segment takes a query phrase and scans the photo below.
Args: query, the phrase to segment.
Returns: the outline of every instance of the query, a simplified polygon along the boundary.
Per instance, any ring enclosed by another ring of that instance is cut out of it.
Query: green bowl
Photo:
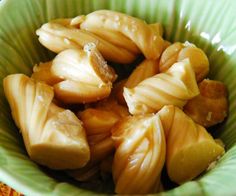
[[[168,195],[236,195],[236,83],[236,1],[232,0],[207,0],[167,0],[57,0],[1,0],[0,5],[0,115],[0,180],[27,195],[71,195],[88,194],[97,193],[88,190],[84,187],[64,176],[64,174],[47,171],[31,161],[27,155],[20,135],[12,120],[9,108],[3,92],[2,80],[7,74],[20,72],[30,74],[33,65],[40,62],[50,59],[53,55],[40,45],[34,31],[44,23],[52,19],[61,17],[73,17],[80,14],[86,14],[95,10],[102,9],[109,9],[124,12],[143,19],[149,22],[159,21],[165,26],[165,39],[172,41],[183,41],[187,40],[194,43],[199,47],[205,50],[210,60],[211,69],[209,77],[218,80],[222,81],[228,86],[230,106],[228,118],[225,123],[215,128],[214,132],[216,136],[221,138],[226,145],[227,152],[220,160],[216,167],[194,181],[190,181],[176,188],[161,194]]]

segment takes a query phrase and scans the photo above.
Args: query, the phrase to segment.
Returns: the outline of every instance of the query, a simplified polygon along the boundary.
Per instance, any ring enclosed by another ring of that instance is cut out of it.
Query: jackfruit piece
[[[39,81],[45,82],[45,83],[49,85],[53,85],[63,80],[58,76],[54,75],[51,71],[52,63],[52,61],[51,61],[44,63],[40,63],[39,65],[35,65],[33,68],[33,73],[31,77],[36,80]]]
[[[184,112],[189,116],[197,123],[205,127],[210,127],[222,122],[227,116],[228,110],[227,89],[225,85],[221,82],[212,80],[205,79],[200,83],[198,84],[200,92],[200,95],[188,101],[186,105],[184,107]]]
[[[181,108],[186,104],[186,102],[199,94],[199,90],[196,81],[194,73],[189,61],[187,59],[180,62],[174,64],[167,72],[163,73],[157,74],[144,80],[137,85],[133,88],[124,88],[124,92],[123,94],[129,109],[130,113],[135,115],[140,114],[153,113],[160,110],[163,106],[167,105],[172,104]]]
[[[121,118],[125,117],[130,115],[128,111],[128,108],[125,106],[121,105],[114,99],[110,97],[108,98],[103,100],[97,103],[95,107],[98,109],[101,109],[106,111],[111,112],[111,111],[117,115]]]
[[[53,169],[70,169],[83,167],[90,159],[90,150],[86,138],[85,131],[77,117],[70,111],[59,107],[52,103],[53,95],[54,97],[53,89],[49,86],[43,83],[37,82],[22,74],[15,74],[5,77],[3,83],[5,95],[10,105],[13,117],[14,120],[22,133],[27,152],[32,160],[40,164]]]
[[[101,133],[105,133],[110,132],[110,131],[113,126],[120,118],[116,113],[112,111],[108,111],[101,109],[88,108],[83,111],[79,113],[79,117],[82,121],[85,128],[88,136]]]
[[[111,89],[110,85],[106,85],[99,88],[99,87],[93,85],[89,85],[84,83],[78,82],[71,80],[66,80],[54,85],[55,97],[61,101],[68,104],[72,104],[81,103],[85,104],[86,103],[95,102],[105,98],[110,95]]]
[[[173,106],[164,106],[162,110],[160,110],[158,114],[162,122],[164,128],[168,127],[170,129],[165,131],[166,139],[167,143],[166,148],[167,149],[166,160],[167,172],[171,180],[179,184],[186,182],[193,179],[206,170],[208,166],[224,153],[224,148],[215,141],[211,135],[207,132],[205,128],[197,124],[180,109],[172,105]],[[166,117],[165,121],[162,120]]]
[[[98,49],[107,61],[109,61],[123,64],[132,63],[135,59],[137,55],[129,51],[124,48],[117,46],[94,34],[83,29],[79,29],[75,26],[71,25],[73,19],[66,19],[62,20],[58,19],[42,25],[36,32],[39,37],[39,42],[44,46],[50,50],[56,53],[62,52],[67,49],[81,49],[88,43],[93,43],[97,45]]]
[[[58,83],[54,85],[55,95],[60,101],[67,103],[84,103],[95,102],[109,96],[111,91],[112,83],[116,78],[117,76],[112,68],[108,66],[94,44],[90,43],[84,46],[84,50],[69,49],[62,52],[56,56],[52,63],[51,71],[53,75],[60,77],[63,81]]]
[[[127,81],[124,86],[127,88],[133,88],[139,84],[142,81],[157,74],[158,72],[159,62],[155,60],[148,60],[146,59],[138,65],[131,74],[128,78]]]
[[[143,116],[139,116],[127,117],[118,122],[112,129],[112,138],[114,142],[116,149],[113,162],[113,168],[112,172],[115,185],[115,192],[119,194],[142,194],[153,193],[159,186],[160,173],[164,164],[165,158],[165,151],[166,149],[165,138],[161,122],[158,115],[145,115]]]
[[[85,29],[102,29],[106,30],[119,32],[134,42],[137,46],[142,52],[147,59],[157,60],[161,54],[164,48],[164,41],[161,36],[162,33],[160,28],[160,24],[149,25],[144,21],[140,19],[127,15],[126,14],[108,10],[99,10],[86,15],[86,16],[84,21],[80,24],[80,28]]]
[[[189,58],[191,64],[193,68],[198,82],[202,81],[207,75],[209,71],[209,62],[207,57],[203,50],[202,50],[194,45],[187,42],[183,44],[178,42],[176,42],[165,49],[160,59],[160,72],[164,72],[168,70],[174,63],[181,61],[184,59]]]
[[[83,123],[84,127],[85,127],[89,145],[90,145],[91,156],[91,162],[98,162],[109,156],[114,150],[114,147],[113,142],[111,138],[111,131],[112,127],[122,118],[114,111],[105,110],[102,108],[88,108],[78,114],[79,117]]]

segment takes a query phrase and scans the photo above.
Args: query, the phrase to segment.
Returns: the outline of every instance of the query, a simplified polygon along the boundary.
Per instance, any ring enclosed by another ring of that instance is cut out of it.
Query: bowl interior
[[[197,180],[186,183],[179,187],[164,193],[166,195],[205,194],[209,195],[236,194],[236,190],[235,186],[236,180],[236,166],[236,106],[235,100],[236,98],[236,78],[236,25],[235,16],[236,2],[233,0],[225,1],[221,0],[217,1],[210,0],[210,1],[199,0],[191,1],[185,0],[179,1],[171,0],[167,1],[163,0],[90,0],[49,0],[32,1],[28,0],[21,1],[15,0],[1,0],[0,5],[0,107],[0,180],[8,184],[14,188],[28,195],[64,195],[70,193],[70,195],[87,194],[92,193],[84,187],[66,178],[63,174],[47,171],[30,161],[25,151],[23,143],[20,135],[12,120],[8,104],[4,96],[2,85],[2,80],[7,74],[20,72],[30,74],[33,65],[51,59],[54,55],[39,44],[35,31],[38,28],[44,23],[54,18],[73,17],[77,15],[84,14],[100,9],[108,9],[120,11],[144,19],[149,23],[158,21],[162,23],[165,29],[165,39],[172,41],[187,41],[192,42],[205,51],[209,57],[211,69],[209,78],[223,81],[227,86],[229,93],[230,108],[227,120],[219,126],[212,128],[212,132],[216,137],[220,137],[226,145],[227,152],[220,160],[215,168],[198,178]],[[110,192],[106,187],[101,187],[100,192]]]

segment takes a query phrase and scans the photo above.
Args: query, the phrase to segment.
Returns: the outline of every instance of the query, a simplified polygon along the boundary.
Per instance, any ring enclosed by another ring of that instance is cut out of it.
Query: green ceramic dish
[[[60,17],[72,17],[81,14],[85,14],[98,9],[111,9],[127,13],[144,19],[148,22],[159,21],[165,26],[165,38],[171,41],[183,41],[188,40],[205,50],[210,60],[211,68],[210,78],[212,78],[223,81],[228,87],[230,104],[228,120],[223,124],[215,129],[218,129],[213,132],[225,142],[227,151],[215,168],[196,180],[186,183],[179,187],[164,193],[166,195],[236,195],[236,84],[236,1],[232,0],[207,0],[167,0],[62,0],[2,0],[0,3],[0,181],[3,181],[17,190],[27,195],[82,195],[91,194],[92,192],[78,187],[78,185],[63,176],[63,175],[45,172],[43,169],[31,161],[26,154],[21,137],[12,120],[9,108],[3,93],[2,80],[7,74],[19,72],[29,74],[33,65],[41,61],[45,61],[51,58],[52,54],[50,53],[40,45],[34,31],[44,23],[52,19]]]

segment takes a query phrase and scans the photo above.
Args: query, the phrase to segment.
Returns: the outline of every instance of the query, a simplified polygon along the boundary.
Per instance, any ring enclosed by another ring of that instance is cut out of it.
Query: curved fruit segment
[[[114,156],[113,165],[113,178],[116,185],[115,192],[119,194],[143,194],[152,193],[158,187],[160,182],[159,179],[162,168],[164,164],[165,158],[165,138],[160,119],[158,115],[148,115],[144,116],[139,116],[129,117],[125,118],[117,123],[112,130],[112,138],[116,147],[116,151]]]
[[[87,181],[96,177],[99,176],[100,168],[101,164],[101,171],[110,173],[111,161],[106,161],[109,157],[113,157],[114,148],[114,144],[111,138],[111,130],[114,125],[123,117],[128,115],[127,109],[124,107],[119,105],[115,102],[111,100],[105,100],[97,104],[96,108],[88,108],[83,111],[78,113],[78,115],[82,122],[85,128],[88,141],[90,148],[90,160],[88,164],[84,167],[80,169],[72,170],[68,171],[67,173],[74,178],[79,181]],[[110,167],[108,166],[110,162]]]
[[[133,88],[138,85],[141,81],[157,74],[158,72],[159,61],[155,60],[148,60],[146,59],[143,61],[136,67],[128,78],[128,79],[123,80],[115,84],[114,83],[114,87],[112,93],[114,93],[114,98],[121,104],[125,105],[126,103],[123,95],[123,91],[124,87],[129,88]]]
[[[84,47],[88,43],[92,43],[96,44],[99,50],[106,60],[113,62],[125,64],[130,63],[134,61],[137,55],[129,51],[124,48],[120,47],[109,42],[94,34],[82,29],[78,29],[76,26],[72,26],[71,23],[74,19],[67,19],[63,20],[54,20],[41,26],[42,27],[35,32],[39,37],[39,42],[44,46],[50,50],[57,53],[67,49],[80,49]]]
[[[101,109],[88,108],[83,111],[79,113],[79,116],[82,121],[85,128],[88,136],[90,135],[94,135],[104,133],[110,133],[110,131],[113,126],[120,118],[115,112],[109,111],[108,111]]]
[[[42,63],[38,64],[40,65],[35,65],[33,68],[33,73],[31,77],[36,80],[39,81],[45,82],[45,83],[49,85],[53,85],[63,80],[58,76],[54,75],[51,71],[52,63],[52,61],[44,63]]]
[[[114,146],[113,142],[111,138],[111,130],[114,125],[122,118],[129,115],[125,107],[119,105],[115,102],[111,100],[107,100],[100,103],[95,107],[97,108],[89,108],[79,113],[79,117],[82,121],[85,128],[89,143],[91,152],[91,162],[97,162],[102,160],[111,154],[114,150]]]
[[[95,86],[86,84],[87,83],[76,82],[72,80],[66,80],[54,85],[54,89],[56,98],[65,103],[71,104],[76,103],[86,103],[95,102],[105,98],[108,97],[111,91],[111,86],[107,85],[100,87]]]
[[[185,60],[174,64],[167,72],[158,74],[146,79],[139,83],[136,87],[132,88],[124,88],[124,92],[123,94],[129,108],[129,112],[132,114],[139,114],[152,113],[160,110],[163,106],[167,105],[172,104],[179,107],[183,107],[186,103],[186,101],[194,97],[200,93],[198,88],[193,70],[188,60]]]
[[[155,60],[147,60],[147,59],[145,60],[137,66],[128,78],[126,84],[125,82],[125,87],[129,88],[133,88],[139,84],[139,83],[145,79],[146,79],[155,75],[159,72],[158,71],[159,62]]]
[[[106,111],[111,111],[118,115],[122,118],[127,116],[129,115],[128,108],[125,106],[118,104],[117,101],[111,98],[107,98],[109,99],[105,99],[97,103],[96,106],[97,109],[102,109]]]
[[[222,83],[218,81],[210,80],[206,79],[199,83],[199,85],[200,95],[199,95],[191,100],[190,99],[184,107],[184,112],[189,116],[197,123],[205,127],[209,127],[217,124],[220,123],[226,118],[228,109],[227,92],[226,86]]]
[[[172,106],[166,106],[158,113],[162,121],[164,129],[168,126],[169,130],[165,130],[167,143],[167,150],[166,159],[167,171],[169,176],[171,180],[179,184],[181,184],[185,182],[193,179],[206,170],[210,163],[216,160],[220,156],[224,153],[224,148],[215,141],[205,128],[197,124],[181,110],[179,108]]]
[[[101,29],[118,32],[125,36],[134,42],[142,52],[147,59],[151,59],[155,60],[160,56],[164,48],[164,41],[161,36],[162,32],[159,25],[150,25],[146,24],[143,20],[121,13],[113,11],[107,10],[100,10],[91,13],[87,15],[85,19],[80,25],[81,28],[90,30],[97,29]]]
[[[83,167],[89,160],[90,156],[90,152],[85,133],[80,121],[78,119],[71,111],[58,107],[52,103],[53,95],[53,89],[47,85],[33,80],[22,74],[15,74],[7,76],[4,80],[4,91],[11,108],[14,120],[21,131],[27,151],[31,159],[38,163],[54,169],[70,169]]]
[[[84,29],[86,30],[92,33],[93,33],[101,38],[118,47],[126,49],[128,51],[129,51],[135,55],[137,55],[141,53],[141,52],[134,42],[125,36],[121,33],[116,31],[107,29],[99,28],[95,27],[97,28],[90,27],[89,29]]]
[[[166,48],[161,57],[160,62],[160,72],[164,72],[168,70],[174,63],[181,61],[184,59],[189,58],[191,64],[193,68],[198,82],[202,81],[207,75],[209,71],[209,62],[207,57],[205,53],[201,49],[196,47],[195,45],[188,43],[188,42],[183,44],[178,42],[177,42],[167,47],[169,48]]]
[[[94,44],[90,43],[84,46],[84,50],[70,49],[64,51],[58,54],[55,58],[52,63],[51,69],[51,73],[64,81],[58,83],[54,85],[55,95],[57,98],[66,103],[83,103],[94,102],[102,99],[109,96],[111,91],[112,83],[116,78],[117,76],[112,68],[109,66],[107,64],[99,52]]]

